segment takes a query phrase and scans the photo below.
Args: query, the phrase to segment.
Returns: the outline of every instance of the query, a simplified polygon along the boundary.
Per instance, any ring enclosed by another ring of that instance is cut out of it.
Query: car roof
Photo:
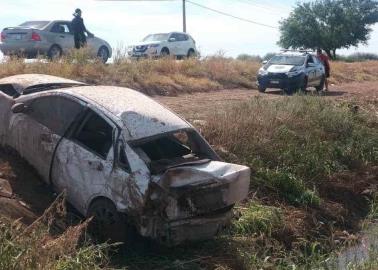
[[[15,90],[21,95],[25,90],[36,87],[41,87],[45,85],[68,85],[72,86],[77,85],[87,85],[84,83],[80,82],[59,77],[49,75],[41,74],[23,74],[19,75],[16,75],[0,79],[0,85],[5,84],[12,85]]]
[[[155,101],[151,98],[137,91],[128,88],[109,86],[84,86],[57,90],[52,90],[72,95],[81,99],[117,117],[128,131],[131,140],[137,140],[165,133],[193,127],[190,124],[161,104]]]

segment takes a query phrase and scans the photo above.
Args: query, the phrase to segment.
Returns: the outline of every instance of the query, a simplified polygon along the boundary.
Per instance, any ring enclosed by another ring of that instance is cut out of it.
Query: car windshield
[[[50,21],[27,21],[29,22],[25,22],[19,25],[19,26],[31,28],[40,29],[44,28],[49,22]]]
[[[183,130],[174,132],[140,143],[136,143],[133,147],[135,151],[146,163],[150,168],[152,173],[159,173],[169,168],[186,164],[196,164],[209,162],[211,158],[211,154],[200,145],[202,145],[201,140],[195,131],[188,131]]]
[[[289,65],[300,66],[304,64],[305,60],[305,56],[286,55],[277,55],[273,57],[269,62],[270,65]]]
[[[169,34],[152,34],[150,35],[149,35],[143,39],[144,42],[157,41],[164,41],[168,40],[168,38]]]

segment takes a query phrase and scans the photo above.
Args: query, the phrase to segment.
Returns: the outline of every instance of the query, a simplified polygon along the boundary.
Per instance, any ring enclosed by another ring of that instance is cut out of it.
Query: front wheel
[[[110,200],[104,199],[99,199],[93,202],[88,211],[87,218],[93,218],[90,224],[89,229],[90,232],[95,238],[100,243],[108,241],[113,242],[127,242],[127,230],[128,226],[127,225],[125,216],[123,214],[118,212],[114,204]]]
[[[168,57],[170,54],[169,49],[167,48],[163,48],[161,52],[161,57]]]
[[[305,77],[300,88],[301,91],[304,92],[306,91],[308,83],[307,77]]]
[[[316,87],[316,91],[320,92],[321,91],[324,89],[325,81],[325,76],[323,75],[321,79],[320,84]]]

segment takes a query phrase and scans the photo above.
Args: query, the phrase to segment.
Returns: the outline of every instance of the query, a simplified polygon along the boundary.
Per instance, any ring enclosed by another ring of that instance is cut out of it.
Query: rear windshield
[[[289,65],[300,66],[304,64],[305,60],[305,56],[286,55],[276,55],[278,56],[274,56],[269,62],[270,65]]]
[[[50,22],[48,21],[27,21],[29,22],[25,22],[19,25],[19,26],[38,29],[42,29]]]

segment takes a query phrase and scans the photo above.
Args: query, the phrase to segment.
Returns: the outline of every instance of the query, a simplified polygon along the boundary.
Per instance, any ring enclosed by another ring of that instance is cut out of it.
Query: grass
[[[2,217],[0,221],[0,269],[8,270],[29,269],[48,269],[63,270],[100,269],[108,264],[108,252],[110,248],[109,244],[93,245],[82,243],[81,239],[85,232],[88,222],[83,223],[75,226],[69,226],[62,230],[56,226],[58,220],[63,220],[65,213],[64,200],[62,196],[58,196],[56,200],[45,212],[42,216],[33,223],[27,227],[18,220],[14,221],[7,220]]]
[[[214,145],[221,146],[238,157],[238,161],[251,167],[254,171],[252,183],[254,187],[264,186],[275,191],[292,204],[319,205],[320,200],[316,193],[316,186],[334,173],[346,170],[353,170],[357,166],[365,164],[378,162],[378,131],[376,127],[376,121],[367,114],[355,113],[345,105],[340,106],[329,101],[325,101],[321,98],[299,96],[278,100],[254,99],[237,106],[232,107],[225,111],[215,112],[207,121],[207,125],[203,130],[206,138]]]

